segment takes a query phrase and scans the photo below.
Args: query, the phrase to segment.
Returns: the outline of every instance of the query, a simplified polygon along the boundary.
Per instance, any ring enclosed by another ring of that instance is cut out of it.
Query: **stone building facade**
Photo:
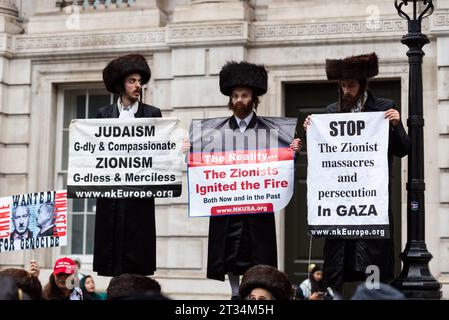
[[[107,62],[121,54],[138,51],[147,57],[152,71],[151,81],[145,88],[144,101],[161,108],[164,116],[179,117],[187,131],[191,119],[230,115],[226,105],[228,99],[219,93],[218,72],[227,60],[244,60],[265,65],[268,71],[268,90],[259,107],[260,114],[283,117],[286,113],[285,85],[299,83],[321,83],[325,81],[325,59],[376,51],[380,60],[379,79],[393,79],[399,82],[403,121],[407,118],[408,88],[408,64],[405,47],[399,41],[407,31],[406,22],[397,15],[393,1],[338,0],[127,0],[56,1],[52,0],[0,0],[0,196],[64,188],[66,175],[68,124],[71,118],[86,117],[100,105],[113,100],[103,88],[101,72]],[[449,298],[449,0],[435,0],[435,13],[424,21],[423,30],[432,41],[424,47],[425,54],[423,68],[425,132],[426,212],[426,239],[429,250],[434,256],[430,264],[432,273],[443,285],[444,296]],[[181,197],[157,202],[158,268],[156,275],[165,293],[172,297],[189,299],[228,298],[228,284],[206,279],[208,219],[188,219],[187,214],[187,196],[185,191]],[[82,258],[84,273],[90,273],[92,260],[93,202],[87,200],[73,205],[73,215],[70,221],[72,236],[68,247],[0,254],[0,267],[27,267],[29,259],[36,259],[43,269],[41,281],[47,283],[53,261],[63,254]],[[284,241],[285,216],[282,212],[277,215],[279,266],[283,269],[288,242]],[[407,160],[403,159],[401,172],[402,203],[402,249],[406,242],[406,198]],[[110,279],[97,277],[98,286],[104,289]]]

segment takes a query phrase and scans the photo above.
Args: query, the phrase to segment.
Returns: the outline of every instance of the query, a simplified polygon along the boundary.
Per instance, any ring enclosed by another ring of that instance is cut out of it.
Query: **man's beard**
[[[252,101],[250,101],[246,104],[245,104],[242,102],[237,103],[232,106],[231,109],[239,118],[243,116],[244,115],[248,116],[252,111],[253,109],[253,105]]]
[[[344,94],[340,101],[340,112],[351,112],[351,110],[355,107],[357,103],[361,98],[363,94],[364,93],[358,93],[355,97],[349,94]]]
[[[141,96],[141,91],[133,91],[130,93],[126,92],[122,95],[120,99],[123,104],[123,98],[126,97],[126,99],[130,101],[131,103],[135,103],[135,102],[140,100]],[[138,94],[137,99],[134,95],[135,93],[139,93],[139,96]]]

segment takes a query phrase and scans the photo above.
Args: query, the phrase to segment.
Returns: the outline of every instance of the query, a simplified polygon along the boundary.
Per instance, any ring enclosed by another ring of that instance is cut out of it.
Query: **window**
[[[61,189],[66,189],[67,183],[69,131],[69,127],[72,119],[81,119],[94,118],[100,108],[114,102],[117,98],[103,89],[97,89],[63,89],[60,98],[60,123],[58,128],[59,154],[57,162],[57,187]],[[70,231],[68,235],[68,243],[67,247],[62,247],[63,254],[80,255],[93,255],[95,210],[96,199],[69,199],[68,204],[69,219],[68,224],[68,228]]]

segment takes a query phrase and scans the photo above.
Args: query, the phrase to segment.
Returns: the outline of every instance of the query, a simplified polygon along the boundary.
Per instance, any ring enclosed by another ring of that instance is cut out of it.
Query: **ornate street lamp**
[[[429,42],[428,37],[421,32],[421,21],[433,13],[434,8],[432,0],[412,1],[401,1],[395,0],[395,6],[400,16],[408,21],[408,34],[404,35],[401,42],[409,47],[407,54],[409,61],[409,105],[408,132],[411,139],[411,148],[408,158],[407,207],[407,244],[400,256],[403,263],[403,268],[398,278],[391,284],[400,290],[410,299],[441,299],[440,283],[431,275],[428,264],[432,257],[426,246],[425,239],[425,209],[424,192],[425,188],[424,177],[424,160],[423,131],[424,123],[423,114],[422,59],[424,55],[422,47]],[[412,15],[407,15],[403,10],[409,4],[413,6]]]

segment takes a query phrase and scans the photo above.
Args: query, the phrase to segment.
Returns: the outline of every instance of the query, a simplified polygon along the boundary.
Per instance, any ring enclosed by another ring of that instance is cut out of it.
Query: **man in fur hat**
[[[388,159],[390,179],[393,159],[393,155],[400,157],[407,155],[410,149],[410,139],[403,126],[396,105],[392,100],[375,97],[372,92],[368,89],[367,80],[378,74],[378,59],[375,53],[371,53],[337,60],[326,60],[326,72],[329,80],[339,80],[339,100],[326,108],[327,112],[332,113],[364,112],[385,111],[385,118],[389,119],[390,126],[388,152]],[[379,266],[381,282],[386,282],[392,280],[394,276],[394,259],[393,224],[391,206],[389,206],[390,234],[390,239],[358,239],[354,240],[326,238],[324,249],[324,272],[326,276],[327,285],[332,287],[341,293],[344,282],[361,281],[366,279],[366,268],[370,265]],[[305,131],[311,122],[310,115],[305,119],[303,126]]]
[[[226,273],[230,282],[233,299],[238,299],[239,276],[251,267],[258,264],[265,264],[277,267],[277,259],[275,221],[273,212],[258,215],[216,216],[211,216],[209,227],[207,278],[223,281]],[[220,73],[220,91],[229,98],[228,107],[234,114],[220,125],[221,129],[225,128],[244,133],[246,130],[269,129],[256,113],[259,102],[259,97],[267,92],[267,72],[263,66],[244,62],[229,62],[222,69]],[[300,144],[300,139],[294,139],[289,146],[296,152],[299,152]]]
[[[239,288],[239,293],[242,299],[249,300],[290,300],[292,293],[292,285],[285,273],[280,271],[276,268],[268,265],[256,265],[247,270],[242,278],[242,282]]]
[[[104,276],[116,276],[126,273],[145,275],[152,275],[156,269],[156,242],[154,198],[138,199],[112,199],[98,198],[96,206],[94,253],[93,270]],[[161,112],[158,108],[142,103],[142,86],[149,82],[151,74],[150,69],[145,58],[139,54],[129,54],[118,58],[110,62],[103,70],[103,80],[108,91],[119,95],[117,102],[101,108],[97,114],[97,118],[138,118],[161,117]]]

